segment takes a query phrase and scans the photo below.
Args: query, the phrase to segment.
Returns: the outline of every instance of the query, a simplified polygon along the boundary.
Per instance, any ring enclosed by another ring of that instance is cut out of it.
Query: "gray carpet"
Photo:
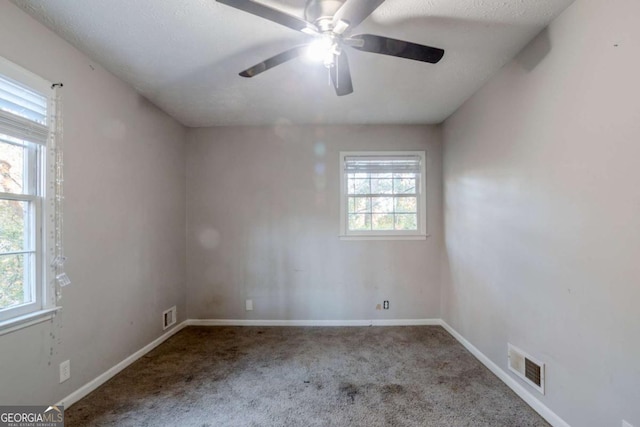
[[[306,327],[188,327],[174,336],[65,412],[67,426],[377,426],[507,426],[511,427],[544,426],[548,424],[482,365],[442,328],[435,326],[409,327]]]

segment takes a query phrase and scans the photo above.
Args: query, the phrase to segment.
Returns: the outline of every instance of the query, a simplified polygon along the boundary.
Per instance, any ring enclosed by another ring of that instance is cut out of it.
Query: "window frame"
[[[426,164],[427,154],[425,150],[395,150],[393,151],[340,151],[339,156],[340,190],[340,232],[339,236],[341,240],[423,240],[428,237],[427,224]],[[345,157],[358,157],[356,156],[388,158],[394,156],[420,156],[420,161],[419,188],[416,193],[417,201],[417,217],[418,230],[362,230],[354,231],[348,229],[348,201],[347,174],[345,170]]]
[[[52,260],[48,249],[52,244],[51,238],[47,238],[47,230],[54,230],[52,221],[47,219],[50,215],[53,192],[46,191],[53,186],[53,174],[50,167],[55,159],[50,156],[48,144],[37,143],[26,138],[16,138],[24,142],[23,144],[5,140],[2,142],[24,147],[23,188],[22,194],[0,192],[0,199],[25,202],[29,204],[29,226],[34,228],[29,232],[33,247],[14,252],[28,254],[33,257],[29,267],[33,276],[32,282],[28,285],[33,295],[33,301],[0,309],[0,335],[8,333],[52,318],[56,311],[60,309],[56,304],[54,275],[47,267]],[[53,121],[55,105],[51,83],[40,77],[0,56],[0,75],[46,98],[47,108],[46,124],[40,126],[47,128],[49,136],[53,131]],[[8,132],[8,136],[19,137]]]
[[[29,274],[33,275],[33,279],[28,284],[24,284],[25,291],[34,294],[30,302],[4,308],[0,308],[0,322],[6,321],[42,309],[42,301],[44,292],[43,285],[43,267],[44,251],[42,229],[43,216],[42,209],[42,185],[38,179],[41,175],[42,165],[41,159],[43,152],[38,145],[31,143],[23,145],[26,165],[23,170],[28,173],[23,181],[29,190],[21,194],[0,192],[0,200],[16,201],[28,203],[28,225],[25,220],[28,235],[29,247],[20,251],[0,252],[0,256],[21,255],[32,257],[29,261],[24,261],[25,271],[30,270]],[[2,143],[12,143],[2,141]]]

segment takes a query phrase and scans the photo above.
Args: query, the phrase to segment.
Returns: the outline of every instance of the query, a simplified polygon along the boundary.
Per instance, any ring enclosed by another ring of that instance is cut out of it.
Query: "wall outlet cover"
[[[59,366],[59,374],[60,378],[59,382],[62,383],[66,381],[70,378],[70,360],[66,360],[66,361],[61,362]]]
[[[245,305],[246,307],[246,311],[252,311],[253,309],[253,303],[252,299],[247,299]]]

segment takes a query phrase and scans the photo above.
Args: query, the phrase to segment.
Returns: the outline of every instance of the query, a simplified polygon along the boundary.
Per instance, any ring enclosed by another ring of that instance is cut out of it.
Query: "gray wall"
[[[439,262],[442,244],[441,193],[441,149],[439,128],[412,126],[277,127],[241,128],[227,127],[190,130],[188,135],[187,174],[187,204],[188,314],[190,318],[276,319],[281,320],[319,319],[440,318],[440,292]],[[431,236],[421,241],[339,241],[339,150],[392,150],[396,149],[427,150],[428,230]],[[391,310],[376,311],[375,307],[385,299],[390,300]],[[254,299],[254,311],[245,311],[245,298]]]
[[[640,316],[638,311],[640,266],[640,110],[638,98],[640,94],[640,2],[633,0],[583,0],[575,2],[537,39],[446,122],[444,159],[446,246],[449,277],[443,289],[443,315],[445,320],[502,368],[506,370],[508,341],[547,363],[547,392],[542,401],[573,426],[620,426],[622,418],[640,427]]]
[[[50,80],[63,82],[65,138],[65,246],[68,257],[67,268],[72,284],[63,291],[63,311],[54,321],[34,326],[0,337],[0,403],[42,404],[55,402],[110,368],[160,335],[162,310],[177,304],[180,318],[185,319],[184,166],[184,128],[138,95],[134,91],[7,1],[1,1],[0,9],[0,55]],[[58,384],[58,364],[65,359],[71,359],[71,380]]]

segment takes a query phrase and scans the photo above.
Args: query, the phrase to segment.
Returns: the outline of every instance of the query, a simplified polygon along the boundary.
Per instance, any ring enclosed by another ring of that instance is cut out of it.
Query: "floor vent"
[[[509,344],[508,347],[508,353],[509,369],[542,394],[544,394],[545,364],[541,363],[513,345]]]
[[[176,323],[176,306],[174,306],[167,310],[168,311],[163,312],[163,330],[168,328]]]

